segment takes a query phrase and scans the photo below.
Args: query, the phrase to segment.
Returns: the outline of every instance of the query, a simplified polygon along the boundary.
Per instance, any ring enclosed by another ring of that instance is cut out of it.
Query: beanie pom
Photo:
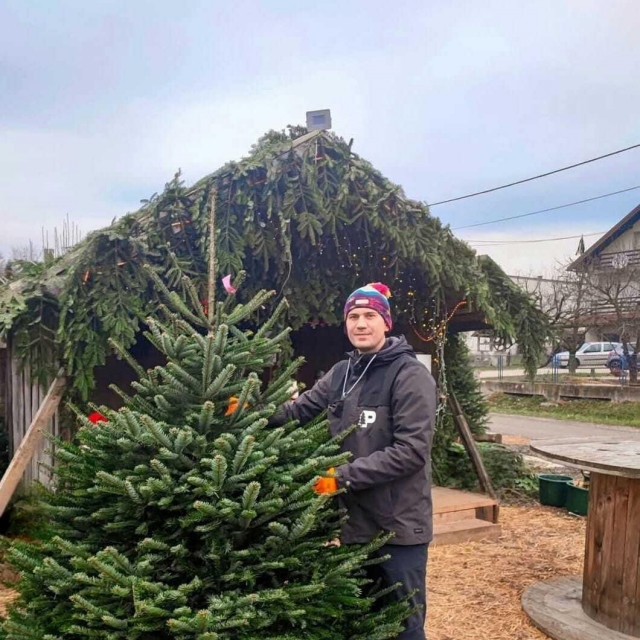
[[[375,283],[369,283],[368,287],[369,286],[373,288],[388,299],[391,298],[391,292],[388,286],[379,282]]]

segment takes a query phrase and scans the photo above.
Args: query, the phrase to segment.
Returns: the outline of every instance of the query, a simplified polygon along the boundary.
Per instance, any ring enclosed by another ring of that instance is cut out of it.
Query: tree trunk
[[[571,375],[575,374],[577,369],[577,359],[575,354],[575,350],[569,352],[568,370]]]
[[[630,383],[637,383],[638,377],[637,357],[637,353],[628,354],[627,358],[629,371],[629,379]]]

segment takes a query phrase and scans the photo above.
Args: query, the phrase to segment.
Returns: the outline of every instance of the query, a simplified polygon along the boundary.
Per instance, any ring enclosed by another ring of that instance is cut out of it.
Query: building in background
[[[638,205],[573,262],[568,267],[568,271],[581,276],[585,283],[586,298],[582,320],[586,328],[586,341],[607,340],[622,341],[623,337],[636,343],[640,335],[640,205]]]
[[[640,205],[638,205],[571,263],[554,278],[519,276],[510,276],[512,281],[534,298],[538,307],[548,316],[552,331],[552,337],[548,345],[548,354],[567,348],[573,343],[575,349],[583,342],[626,342],[640,349]],[[518,344],[504,345],[497,342],[492,330],[478,330],[464,335],[476,365],[497,366],[498,358],[502,356],[504,365],[518,364]]]

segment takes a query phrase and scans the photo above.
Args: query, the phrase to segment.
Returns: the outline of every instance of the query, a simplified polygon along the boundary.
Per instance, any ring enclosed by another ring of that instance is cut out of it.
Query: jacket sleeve
[[[333,367],[329,372],[322,377],[312,388],[302,394],[295,400],[284,404],[269,421],[269,426],[279,426],[291,420],[296,420],[304,424],[317,416],[328,407],[331,379],[333,372]]]
[[[435,382],[426,367],[417,361],[413,361],[399,371],[392,388],[391,411],[393,434],[393,443],[385,448],[341,466],[337,470],[338,485],[352,491],[364,490],[414,473],[430,462],[437,399]]]

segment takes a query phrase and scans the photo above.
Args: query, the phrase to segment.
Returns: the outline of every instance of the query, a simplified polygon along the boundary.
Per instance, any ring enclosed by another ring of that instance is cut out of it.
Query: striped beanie
[[[390,331],[393,325],[390,306],[388,299],[392,296],[388,287],[381,283],[370,283],[357,289],[350,294],[345,304],[344,311],[345,320],[349,312],[355,308],[369,308],[379,313],[384,320],[387,326],[387,330]]]

